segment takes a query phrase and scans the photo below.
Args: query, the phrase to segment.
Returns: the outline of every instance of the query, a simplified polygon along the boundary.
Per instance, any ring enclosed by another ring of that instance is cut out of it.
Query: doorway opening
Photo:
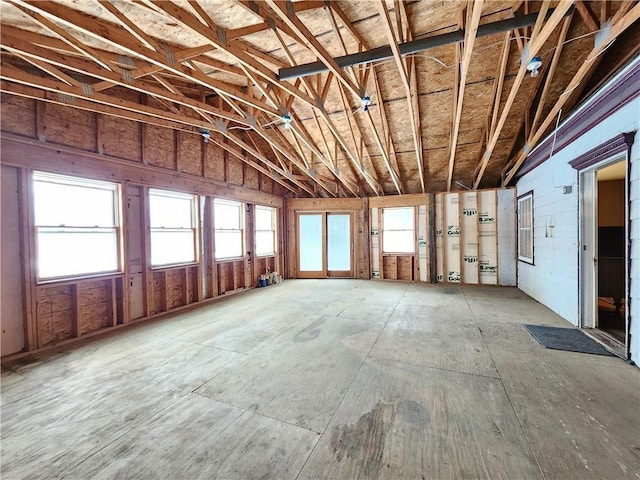
[[[597,265],[598,269],[597,286],[598,297],[597,302],[597,328],[609,334],[622,344],[626,342],[626,297],[625,293],[626,281],[626,251],[627,247],[626,236],[626,161],[620,161],[596,171],[597,185]]]
[[[625,157],[618,157],[581,173],[581,206],[582,246],[581,269],[582,285],[581,289],[582,305],[581,326],[590,329],[590,333],[621,357],[627,358],[629,345],[627,298],[628,231],[627,194],[627,162]]]

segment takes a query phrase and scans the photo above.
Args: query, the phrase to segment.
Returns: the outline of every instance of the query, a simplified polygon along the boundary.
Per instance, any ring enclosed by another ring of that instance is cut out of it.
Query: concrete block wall
[[[578,195],[576,171],[564,161],[557,158],[552,158],[535,169],[520,180],[517,185],[517,196],[533,191],[534,265],[518,261],[518,284],[519,288],[575,325],[578,325],[578,307],[579,303],[578,286],[578,261],[579,256],[578,233]],[[572,186],[571,194],[563,194],[563,186]]]

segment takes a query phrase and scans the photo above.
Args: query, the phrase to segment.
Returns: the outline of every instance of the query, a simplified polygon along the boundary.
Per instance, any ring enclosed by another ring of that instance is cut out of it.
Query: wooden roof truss
[[[381,0],[371,3],[265,0],[224,0],[229,9],[245,12],[231,20],[218,16],[207,2],[87,0],[86,8],[72,8],[68,2],[11,0],[3,1],[1,91],[200,135],[204,129],[220,133],[227,141],[214,141],[229,153],[300,196],[351,197],[450,190],[469,178],[472,188],[510,182],[531,149],[553,128],[555,120],[575,106],[612,42],[639,21],[638,1],[623,2],[468,0],[435,7],[428,2]],[[479,28],[494,21],[534,12],[538,15],[534,25],[494,33],[496,50],[477,40]],[[397,83],[390,80],[390,68],[378,62],[341,67],[336,57],[369,51],[390,44]],[[419,38],[433,37],[460,29],[465,33],[460,40],[434,47],[432,59],[403,53],[402,46]],[[591,35],[599,41],[584,53],[569,79],[564,71],[568,57],[566,44]],[[320,60],[328,71],[289,80],[280,80],[279,69]],[[529,81],[527,65],[534,56],[544,57],[540,78]],[[177,38],[155,28],[159,18],[183,32]],[[479,122],[464,109],[469,101],[484,109]],[[640,52],[639,42],[631,42],[622,53],[626,59]],[[479,101],[476,85],[488,81],[488,91]],[[137,92],[139,100],[121,97],[122,87]],[[486,61],[485,80],[473,69],[481,61]],[[444,145],[442,125],[451,123]],[[398,117],[397,101],[403,102],[403,119]],[[366,97],[372,98],[371,105],[364,109]],[[440,101],[446,91],[451,101]],[[520,130],[513,128],[513,122],[521,122]],[[504,148],[510,144],[516,155]]]

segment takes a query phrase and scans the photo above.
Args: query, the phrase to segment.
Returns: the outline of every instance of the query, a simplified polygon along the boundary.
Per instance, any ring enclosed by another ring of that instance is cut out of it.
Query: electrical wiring
[[[252,127],[248,127],[234,126],[232,127],[228,127],[227,130],[242,130],[244,131],[251,130],[254,128]]]
[[[452,68],[461,63],[462,62],[456,62],[450,65],[447,64],[435,56],[420,53],[416,53],[412,56],[431,59],[448,69]],[[563,46],[575,41],[595,35],[603,30],[600,29],[593,32],[589,32],[566,40],[561,44]],[[503,45],[504,41],[498,41],[484,46],[480,49],[472,53],[472,56],[477,56],[494,47],[499,45]],[[557,44],[541,53],[537,55],[543,57],[558,48]],[[511,41],[520,39],[525,40],[530,40],[531,38],[527,36],[513,36],[508,40]],[[605,49],[598,54],[598,56],[608,49],[611,45],[610,43]],[[372,64],[376,64],[376,62],[372,62]],[[586,61],[592,61],[592,59]],[[384,60],[385,62],[390,60]]]

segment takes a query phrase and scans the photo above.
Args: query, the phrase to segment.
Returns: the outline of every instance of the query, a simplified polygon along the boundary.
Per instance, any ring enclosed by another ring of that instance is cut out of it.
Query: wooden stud
[[[110,322],[109,326],[114,327],[118,324],[118,308],[117,297],[116,278],[112,278],[109,280],[107,280],[109,287],[110,298],[108,298],[108,312],[107,314]]]
[[[496,228],[495,241],[494,246],[496,254],[496,285],[500,285],[500,272],[499,268],[500,262],[500,250],[498,242],[500,232],[499,229],[499,222],[498,217],[499,213],[498,194],[497,190],[494,190],[494,203],[496,211],[495,214],[495,230]]]
[[[127,235],[127,226],[129,223],[129,194],[130,196],[129,182],[123,182],[120,189],[119,200],[119,219],[120,223],[119,236],[119,244],[121,247],[119,250],[121,254],[120,260],[124,277],[122,281],[122,323],[125,324],[131,322],[131,299],[130,295],[131,279],[131,270],[129,258],[129,253],[131,250],[131,242],[130,235]]]
[[[34,226],[33,197],[33,187],[31,179],[31,171],[24,168],[18,168],[18,200],[20,225],[19,229],[21,246],[20,251],[22,270],[22,276],[23,310],[25,350],[30,351],[38,347],[36,288],[35,287],[37,279],[35,247],[36,233]]]
[[[37,139],[41,141],[45,141],[46,139],[46,102],[36,101],[36,135]]]
[[[182,289],[181,293],[183,302],[181,303],[184,305],[188,305],[190,302],[188,292],[189,294],[189,287],[191,282],[189,273],[190,267],[184,266],[179,271],[182,278]]]
[[[140,206],[141,210],[140,221],[140,229],[142,240],[141,252],[142,262],[142,279],[144,287],[144,317],[152,315],[153,311],[153,273],[151,270],[151,249],[149,223],[149,188],[145,186],[140,186]]]
[[[161,291],[161,295],[162,303],[160,309],[162,312],[170,310],[169,303],[169,299],[168,295],[169,291],[168,285],[167,270],[163,270],[158,272],[160,277],[162,280]]]
[[[608,17],[608,1],[601,1],[600,4],[600,9],[599,24],[602,26],[607,21]]]
[[[82,335],[81,327],[81,323],[82,319],[80,315],[79,300],[79,291],[80,285],[77,283],[73,283],[70,288],[71,294],[71,336],[76,338]]]

